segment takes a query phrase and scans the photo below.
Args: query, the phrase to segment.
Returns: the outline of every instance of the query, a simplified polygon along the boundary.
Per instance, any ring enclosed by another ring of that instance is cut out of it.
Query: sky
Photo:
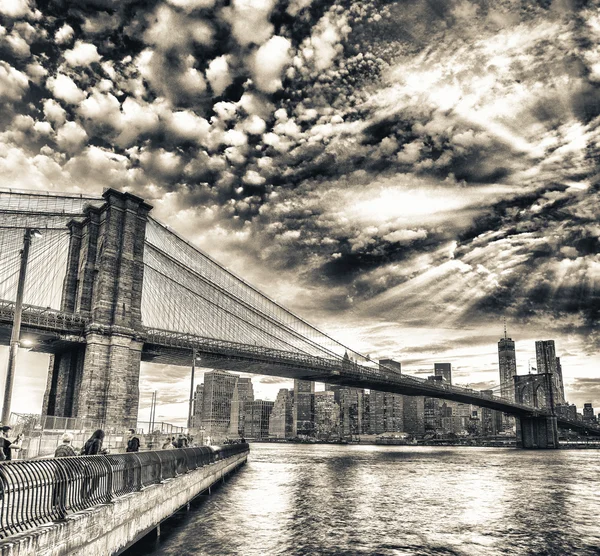
[[[407,372],[427,377],[436,361],[452,362],[455,382],[485,389],[498,381],[497,344],[506,317],[509,335],[517,341],[517,365],[521,375],[535,365],[534,340],[554,339],[562,362],[568,400],[580,406],[589,401],[600,408],[600,239],[600,187],[598,176],[600,137],[600,12],[595,1],[429,0],[399,1],[239,0],[78,0],[0,0],[0,173],[3,187],[95,193],[112,186],[147,198],[156,217],[280,303],[359,352],[399,360]],[[142,365],[140,417],[147,415],[152,390],[159,391],[159,418],[180,423],[187,414],[189,369]],[[39,412],[46,374],[44,356],[26,353],[15,387],[15,410]],[[270,377],[254,377],[256,395],[271,400],[288,382]]]

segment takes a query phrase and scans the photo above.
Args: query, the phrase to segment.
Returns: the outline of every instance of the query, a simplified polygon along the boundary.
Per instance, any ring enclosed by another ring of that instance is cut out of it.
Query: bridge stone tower
[[[110,189],[103,194],[106,203],[99,207],[87,206],[83,221],[70,221],[70,243],[62,300],[62,311],[85,315],[89,321],[84,333],[84,343],[70,343],[51,357],[42,412],[48,415],[89,418],[104,423],[108,426],[135,426],[137,420],[139,389],[139,374],[143,337],[141,310],[145,230],[149,211],[153,208],[137,196]]]
[[[544,416],[521,416],[516,419],[516,431],[517,447],[533,449],[551,449],[559,447],[557,418],[554,411],[554,400],[557,393],[557,389],[551,374],[547,373],[513,376],[515,387],[516,402],[547,410],[551,414]]]

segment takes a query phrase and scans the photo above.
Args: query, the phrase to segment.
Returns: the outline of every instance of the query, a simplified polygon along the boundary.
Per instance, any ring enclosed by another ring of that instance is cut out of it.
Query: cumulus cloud
[[[69,76],[59,72],[56,76],[49,77],[46,83],[47,88],[53,93],[54,97],[67,103],[75,105],[81,102],[86,96],[85,92],[81,90]]]
[[[272,37],[256,51],[253,61],[253,76],[258,89],[266,93],[274,93],[282,87],[282,75],[285,68],[290,62],[289,51],[291,44],[289,40],[283,37],[277,36]]]
[[[95,45],[81,41],[77,41],[72,49],[65,52],[64,56],[67,64],[73,67],[86,66],[94,62],[99,62],[101,58]],[[64,32],[62,36],[63,38],[66,34]]]
[[[20,100],[28,88],[29,82],[26,75],[13,67],[4,61],[0,61],[0,100],[5,101],[16,101]]]

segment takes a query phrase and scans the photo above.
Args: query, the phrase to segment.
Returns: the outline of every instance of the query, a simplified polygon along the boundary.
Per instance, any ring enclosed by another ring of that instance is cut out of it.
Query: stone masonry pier
[[[24,533],[17,534],[0,541],[0,556],[105,556],[119,554],[157,527],[178,510],[187,506],[190,501],[245,463],[249,454],[247,450],[227,458],[145,488],[140,492],[136,492],[117,498],[113,502],[96,506],[67,516],[65,521],[50,523]]]

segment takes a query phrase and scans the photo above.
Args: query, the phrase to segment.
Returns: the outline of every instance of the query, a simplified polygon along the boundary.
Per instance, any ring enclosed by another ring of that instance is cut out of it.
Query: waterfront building
[[[192,421],[190,426],[197,429],[202,426],[202,412],[203,406],[204,384],[198,384],[195,391],[194,396],[193,408]]]
[[[340,434],[344,437],[354,437],[364,433],[363,423],[364,407],[364,390],[360,389],[343,386],[334,386],[333,388],[335,399],[340,408]]]
[[[275,400],[269,423],[269,437],[282,439],[294,437],[293,424],[293,398],[291,392],[287,389],[280,389]]]
[[[317,438],[325,440],[336,439],[340,438],[340,409],[339,405],[335,400],[335,393],[330,391],[315,392],[314,398],[315,402],[315,434]]]
[[[369,428],[364,430],[374,434],[380,434],[388,432],[404,432],[404,396],[396,394],[373,391],[371,391],[369,399]]]
[[[391,359],[380,359],[379,362],[379,367],[381,371],[391,371],[401,375],[401,363]]]
[[[228,438],[231,412],[231,404],[236,383],[239,376],[229,372],[220,370],[207,371],[204,376],[204,385],[202,409],[202,425],[204,426],[206,436],[210,438],[212,442],[218,442]]]
[[[594,413],[594,407],[593,409],[592,403],[584,403],[583,414],[583,421],[589,423],[593,423],[594,425],[597,421]]]
[[[451,363],[434,363],[434,375],[442,378],[443,383],[452,384]]]
[[[440,399],[436,398],[424,397],[424,409],[425,429],[429,431],[441,431],[442,427],[441,418],[441,410]],[[442,376],[428,375],[428,381],[436,383],[442,382],[443,378]]]
[[[245,408],[245,426],[246,438],[255,439],[261,439],[268,438],[269,434],[269,423],[272,410],[275,402],[262,400],[255,400],[246,403]]]
[[[231,437],[245,437],[245,404],[254,400],[254,395],[253,386],[250,378],[242,377],[239,376],[234,388],[231,404],[229,435]]]
[[[294,384],[293,424],[293,436],[314,436],[314,382],[295,379]]]
[[[414,436],[420,436],[425,434],[425,423],[424,400],[424,396],[402,396],[403,400],[403,431]]]
[[[555,410],[557,417],[564,418],[569,420],[576,421],[577,419],[577,407],[573,404],[563,403],[565,404],[559,404],[555,406]]]
[[[481,434],[485,436],[490,436],[497,435],[502,429],[502,413],[488,408],[480,408],[481,418]],[[491,396],[494,395],[493,390],[486,390],[481,393]]]

